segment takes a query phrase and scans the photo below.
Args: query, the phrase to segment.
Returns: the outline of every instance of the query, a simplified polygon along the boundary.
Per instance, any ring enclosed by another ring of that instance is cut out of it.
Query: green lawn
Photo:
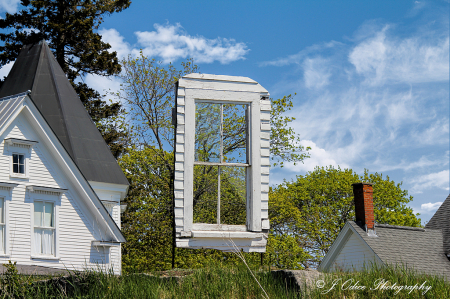
[[[187,270],[179,270],[145,274],[140,273],[117,276],[103,273],[91,272],[80,274],[75,274],[67,279],[65,286],[49,283],[36,283],[34,279],[10,271],[1,276],[2,290],[0,298],[152,298],[264,298],[265,294],[246,267],[225,268],[212,267],[203,269]],[[389,268],[375,269],[363,272],[330,274],[325,275],[321,278],[323,287],[319,289],[315,284],[309,288],[306,294],[291,288],[284,281],[274,279],[269,271],[253,271],[269,298],[420,298],[450,298],[450,286],[444,279],[416,274],[410,270]],[[406,286],[423,285],[431,288],[424,293],[426,289],[400,290],[390,287],[394,284],[398,286]],[[380,290],[381,286],[374,291],[369,288],[376,288],[375,284],[377,280],[384,280],[384,290]],[[172,276],[182,277],[181,279]]]

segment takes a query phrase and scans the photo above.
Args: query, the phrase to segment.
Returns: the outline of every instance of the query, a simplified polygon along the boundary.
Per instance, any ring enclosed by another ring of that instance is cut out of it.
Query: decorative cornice
[[[19,185],[14,183],[0,182],[0,189],[5,189],[9,190],[13,188],[18,186]]]
[[[50,187],[38,186],[27,186],[27,189],[31,192],[50,194],[53,194],[60,195],[69,189],[54,188]]]
[[[5,143],[11,146],[20,146],[31,147],[37,143],[38,143],[37,141],[27,140],[23,139],[9,138],[7,139],[5,139]]]

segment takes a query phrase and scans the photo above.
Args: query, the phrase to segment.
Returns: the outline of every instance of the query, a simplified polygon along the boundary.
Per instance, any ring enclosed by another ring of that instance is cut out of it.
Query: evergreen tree
[[[115,52],[108,52],[111,46],[101,40],[101,36],[96,32],[103,20],[104,16],[127,9],[132,2],[129,0],[21,0],[22,10],[14,14],[6,13],[5,19],[0,19],[0,29],[6,29],[6,33],[0,33],[0,39],[4,43],[0,48],[0,67],[16,59],[23,45],[27,44],[36,43],[43,39],[47,41],[61,67],[73,85],[83,103],[116,157],[125,150],[124,141],[126,137],[126,132],[116,127],[114,120],[122,111],[120,104],[108,104],[104,101],[99,93],[82,82],[75,82],[87,74],[108,76],[120,73],[121,67]]]

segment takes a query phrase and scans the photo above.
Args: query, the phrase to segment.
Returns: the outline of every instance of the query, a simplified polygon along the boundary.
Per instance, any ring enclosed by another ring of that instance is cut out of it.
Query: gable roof
[[[109,149],[102,136],[91,119],[75,91],[56,60],[46,42],[42,41],[37,44],[26,45],[22,49],[0,91],[0,98],[11,96],[30,91],[30,97],[72,159],[88,181],[92,181],[117,184],[128,185],[127,179]]]
[[[31,124],[37,134],[44,142],[47,146],[54,162],[61,167],[62,172],[68,177],[73,186],[72,192],[76,192],[78,199],[84,201],[93,217],[87,220],[95,221],[93,227],[101,228],[105,231],[99,233],[100,241],[126,242],[126,241],[120,229],[104,206],[91,186],[75,163],[64,148],[34,103],[26,93],[22,93],[8,98],[0,98],[0,137],[4,133],[7,128],[16,119],[19,114],[23,113]]]
[[[385,264],[395,264],[402,263],[409,268],[413,268],[417,271],[422,273],[442,275],[450,279],[450,262],[447,258],[444,252],[442,230],[426,229],[415,227],[396,226],[383,224],[375,224],[375,229],[377,237],[369,237],[367,233],[358,225],[352,221],[348,221],[352,227],[381,260]]]
[[[450,195],[449,195],[432,217],[425,227],[427,229],[441,229],[443,234],[443,239],[444,249],[446,254],[450,254]]]

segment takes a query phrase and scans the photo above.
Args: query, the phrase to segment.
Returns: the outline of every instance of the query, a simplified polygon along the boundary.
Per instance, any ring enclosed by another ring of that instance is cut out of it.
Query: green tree
[[[354,220],[354,202],[352,184],[363,181],[373,183],[374,213],[376,222],[385,224],[409,226],[420,226],[420,220],[406,204],[412,201],[412,196],[408,196],[408,192],[401,188],[401,183],[396,184],[387,177],[383,178],[382,174],[369,174],[367,169],[361,177],[350,169],[344,169],[329,167],[319,167],[303,176],[297,176],[296,180],[284,183],[271,190],[269,197],[269,215],[271,222],[270,242],[269,247],[270,259],[274,261],[277,266],[284,267],[287,254],[290,254],[288,250],[279,249],[279,238],[288,238],[290,243],[294,238],[298,248],[302,248],[295,257],[297,268],[310,267],[315,266],[326,253],[347,221]]]
[[[273,166],[278,166],[283,167],[283,162],[293,162],[295,166],[297,162],[301,162],[305,159],[310,157],[309,153],[310,147],[306,148],[300,144],[300,135],[296,133],[290,125],[296,118],[285,115],[293,108],[293,103],[292,101],[293,97],[291,94],[276,100],[271,99],[272,108],[270,121],[271,123],[270,148],[271,158],[274,161]]]
[[[170,154],[163,152],[157,153],[157,149],[150,147],[145,147],[141,149],[132,148],[119,159],[119,164],[125,172],[130,185],[128,194],[124,201],[128,206],[122,217],[122,230],[127,240],[122,249],[123,271],[141,271],[151,269],[163,270],[170,268],[170,259],[172,239],[172,221],[171,217],[172,199],[170,192],[170,187],[164,178],[171,176],[165,165],[165,161],[173,159]]]
[[[127,9],[132,1],[129,0],[21,0],[22,10],[14,14],[6,13],[6,17],[0,20],[0,28],[7,31],[0,33],[0,40],[4,42],[0,49],[0,67],[16,59],[23,45],[27,44],[36,43],[43,39],[47,41],[61,67],[74,87],[80,98],[103,135],[117,157],[124,149],[123,140],[127,135],[124,131],[116,128],[114,118],[118,116],[122,111],[120,104],[116,103],[110,104],[103,100],[100,94],[80,80],[87,74],[93,74],[107,76],[118,74],[121,69],[116,53],[107,51],[112,47],[107,43],[103,42],[100,35],[96,31],[103,20],[104,16]]]
[[[134,58],[130,56],[122,61],[122,72],[120,76],[123,82],[121,90],[117,95],[127,104],[135,143],[134,149],[119,161],[127,174],[132,187],[126,201],[134,207],[130,211],[153,209],[153,203],[162,205],[161,213],[141,213],[129,214],[123,229],[127,240],[139,240],[130,242],[124,246],[124,269],[131,266],[132,261],[142,261],[142,265],[156,265],[155,259],[164,260],[167,267],[170,257],[166,254],[165,259],[160,255],[150,252],[146,246],[141,246],[149,233],[155,230],[164,229],[161,234],[165,239],[155,238],[161,242],[154,246],[163,253],[170,249],[172,230],[162,219],[160,228],[153,228],[153,225],[160,225],[158,220],[150,221],[146,217],[155,217],[159,215],[165,219],[171,219],[171,209],[166,207],[172,197],[173,155],[168,153],[173,152],[173,131],[171,110],[174,106],[174,86],[178,79],[186,74],[199,72],[191,59],[181,63],[180,70],[171,64],[164,66],[161,62],[148,58],[141,51],[140,56]],[[276,129],[271,132],[277,136],[277,141],[271,144],[272,153],[282,159],[293,161],[301,161],[307,157],[307,153],[299,153],[304,149],[295,142],[298,138],[293,129],[286,129],[294,119],[282,116],[292,107],[292,97],[288,96],[272,102],[272,124]],[[221,191],[224,197],[221,215],[227,224],[245,223],[245,197],[242,193],[245,189],[237,178],[242,175],[242,169],[232,168],[223,170]],[[194,218],[215,222],[214,214],[217,204],[217,176],[212,168],[199,166],[195,170],[195,174],[201,183],[194,187],[197,198],[196,204],[203,205],[207,208],[194,211]],[[245,122],[245,115],[237,111],[239,107],[231,105],[224,107],[224,131],[229,132],[224,138],[224,154],[228,160],[237,156],[231,153],[245,143],[245,131],[242,126]],[[209,260],[221,261],[228,260],[234,262],[234,256],[209,250],[200,251],[184,250],[177,250],[177,259],[176,263],[177,267],[202,265]],[[206,157],[212,157],[217,140],[206,130],[198,142],[198,154]],[[152,175],[133,170],[145,160],[138,155],[145,155],[158,162],[157,165],[150,161],[141,169],[154,167]],[[138,195],[132,189],[140,185],[152,186],[153,190],[140,189]],[[204,127],[214,126],[213,117],[205,117]],[[143,223],[148,223],[145,230],[139,230]],[[136,231],[124,228],[138,227]],[[199,125],[198,130],[204,129]],[[243,211],[236,214],[236,210]]]

